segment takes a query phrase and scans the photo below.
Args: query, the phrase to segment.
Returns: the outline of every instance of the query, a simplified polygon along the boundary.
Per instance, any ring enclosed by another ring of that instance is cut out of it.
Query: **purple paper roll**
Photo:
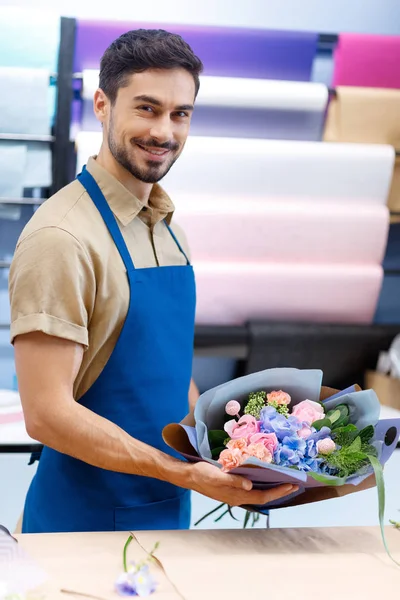
[[[113,40],[130,29],[143,28],[163,28],[180,35],[188,42],[204,63],[204,75],[259,78],[301,81],[309,81],[317,45],[317,34],[313,33],[252,29],[212,27],[181,25],[151,24],[86,20],[78,20],[74,68],[77,73],[84,69],[99,68],[100,59],[104,51]]]

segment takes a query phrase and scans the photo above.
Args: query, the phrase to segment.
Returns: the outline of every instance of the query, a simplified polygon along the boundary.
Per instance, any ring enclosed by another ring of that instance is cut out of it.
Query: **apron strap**
[[[170,233],[176,244],[178,248],[185,258],[187,262],[187,265],[190,265],[190,262],[186,254],[182,248],[179,242],[171,228],[166,221],[165,219],[164,222]]]
[[[77,177],[77,178],[87,191],[93,202],[99,211],[109,231],[125,265],[127,272],[128,272],[135,268],[127,247],[114,215],[101,190],[97,183],[91,174],[87,170],[85,166],[82,171]]]
[[[114,215],[101,190],[97,183],[91,174],[87,170],[85,165],[82,171],[77,178],[87,191],[93,202],[99,211],[108,229],[119,252],[126,268],[129,271],[135,268],[131,257]],[[172,230],[164,219],[165,225],[180,251],[186,259],[188,265],[191,263]]]

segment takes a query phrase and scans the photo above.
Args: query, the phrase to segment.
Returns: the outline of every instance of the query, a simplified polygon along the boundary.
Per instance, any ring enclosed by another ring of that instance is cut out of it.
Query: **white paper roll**
[[[385,205],[389,191],[395,158],[393,146],[380,145],[298,142],[253,139],[189,137],[182,154],[161,183],[172,199],[188,196],[195,190],[197,195],[211,195],[222,199],[235,197],[244,201],[252,199],[293,202],[301,199],[314,202],[373,204]],[[77,159],[77,173],[90,156],[99,152],[102,138],[102,132],[80,132],[76,137]]]
[[[291,201],[300,198],[318,201],[349,202],[385,204],[392,176],[395,155],[393,147],[382,145],[344,144],[312,142],[298,142],[254,139],[193,137],[188,139],[185,149],[162,183],[173,199],[175,194],[190,194],[195,190],[197,194],[213,194],[217,197],[229,197],[234,196],[245,199],[255,198]]]
[[[297,110],[302,111],[321,111],[325,108],[328,98],[328,90],[325,85],[317,83],[281,81],[256,79],[221,77],[209,77],[205,76],[200,78],[201,84],[196,103],[200,105],[215,106],[244,107],[262,109]]]
[[[38,142],[29,142],[27,145],[27,164],[24,176],[24,187],[49,187],[52,182],[52,159],[50,145],[46,143]]]
[[[99,69],[84,69],[82,73],[82,100],[93,100],[93,96],[95,92],[99,85]]]
[[[75,147],[77,155],[77,162],[76,173],[80,172],[90,156],[97,155],[100,149],[102,141],[102,132],[90,132],[82,131],[77,134],[75,142]]]
[[[60,37],[60,18],[58,9],[53,11],[39,10],[39,6],[29,2],[7,2],[7,6],[0,6],[0,53],[2,66],[19,67],[46,68],[52,72],[56,72]],[[12,5],[20,4],[20,6],[10,6]]]
[[[234,197],[230,199],[192,194],[182,195],[175,194],[173,200],[176,207],[174,218],[183,228],[187,237],[193,261],[201,260],[220,261],[253,261],[276,262],[381,264],[386,247],[389,222],[389,212],[386,206],[366,205],[361,211],[359,206],[340,204],[295,202],[289,203],[247,200]]]
[[[49,79],[50,75],[48,70],[7,67],[0,67],[1,94],[0,99],[0,133],[42,135],[50,135],[50,121],[51,115]]]
[[[240,108],[289,110],[308,111],[322,111],[326,106],[328,98],[328,90],[325,85],[318,83],[283,81],[259,79],[224,77],[200,76],[200,89],[196,101],[196,105],[205,106],[222,106]],[[83,70],[83,100],[93,100],[93,95],[99,84],[99,70]]]
[[[49,187],[52,182],[52,160],[50,144],[41,142],[13,142],[0,140],[0,197],[22,198],[24,188]]]
[[[12,143],[0,142],[0,203],[1,197],[16,198],[20,198],[23,193],[23,178],[25,170],[27,158],[27,149],[26,145],[22,145]]]

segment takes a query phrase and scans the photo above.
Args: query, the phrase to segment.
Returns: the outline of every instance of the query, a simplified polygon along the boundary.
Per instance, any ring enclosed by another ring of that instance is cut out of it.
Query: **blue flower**
[[[144,565],[137,571],[131,571],[127,573],[123,573],[116,582],[116,590],[120,596],[135,596],[144,597],[148,596],[154,592],[156,588],[156,582],[150,573],[148,565]]]
[[[313,459],[309,458],[304,458],[300,463],[298,467],[301,470],[308,472],[310,471],[317,472],[321,471],[321,464],[324,460],[320,458]]]
[[[320,440],[327,438],[325,437],[330,437],[331,433],[331,429],[328,427],[323,426],[320,431],[316,431],[311,434],[307,439],[308,440],[312,440],[316,443]]]
[[[276,435],[279,441],[283,441],[284,438],[288,436],[294,436],[300,428],[301,426],[300,422],[294,417],[285,418],[284,416],[278,414],[277,416],[271,423],[272,430]]]
[[[138,596],[143,597],[148,596],[155,591],[156,587],[156,583],[154,579],[150,573],[148,565],[145,565],[137,572],[133,576],[133,581],[136,592]]]
[[[271,406],[265,406],[260,412],[260,432],[265,433],[273,433],[274,431],[272,426],[272,422],[278,415],[278,414],[275,408]]]
[[[318,455],[316,444],[316,442],[312,439],[307,438],[306,443],[306,450],[305,455],[310,458],[314,458]]]
[[[298,436],[296,435],[292,435],[294,436],[286,436],[283,440],[283,446],[288,448],[294,451],[303,456],[305,452],[306,448],[306,441]]]
[[[303,458],[306,447],[306,442],[294,433],[293,435],[284,437],[274,454],[274,462],[282,466],[289,466],[298,465]]]
[[[295,465],[299,463],[300,459],[297,453],[293,450],[285,446],[280,445],[277,449],[274,454],[274,462],[281,466],[291,466]]]

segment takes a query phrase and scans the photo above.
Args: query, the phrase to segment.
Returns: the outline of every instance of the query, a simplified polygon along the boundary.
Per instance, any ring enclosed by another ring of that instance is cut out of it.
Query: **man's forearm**
[[[58,404],[57,414],[49,411],[30,433],[40,442],[47,446],[97,467],[113,471],[139,475],[164,480],[185,488],[190,488],[190,465],[174,458],[130,436],[122,429],[110,421],[92,412],[75,401]]]

